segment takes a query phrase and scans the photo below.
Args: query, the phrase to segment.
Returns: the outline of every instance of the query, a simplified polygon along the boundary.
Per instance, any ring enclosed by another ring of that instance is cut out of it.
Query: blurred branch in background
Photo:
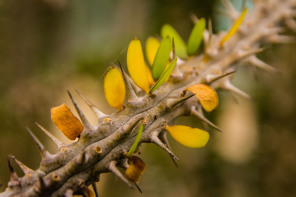
[[[104,70],[111,64],[120,61],[125,62],[125,50],[130,40],[136,36],[144,41],[148,35],[158,35],[160,27],[165,23],[169,23],[177,29],[183,37],[187,38],[193,25],[190,19],[191,13],[208,18],[217,8],[213,1],[191,1],[163,0],[146,1],[133,0],[121,1],[117,0],[103,1],[33,0],[29,1],[4,0],[0,2],[0,123],[1,127],[0,150],[0,182],[5,185],[9,177],[6,165],[6,156],[11,153],[34,169],[38,167],[39,155],[30,138],[25,131],[26,126],[33,127],[35,120],[48,128],[57,131],[50,121],[49,111],[51,107],[69,101],[66,94],[67,89],[78,89],[100,107],[106,113],[112,112],[104,100],[101,82]],[[244,72],[238,73],[234,81],[254,98],[255,102],[235,97],[239,104],[223,102],[211,119],[219,123],[224,132],[211,134],[213,139],[206,148],[199,150],[190,150],[172,142],[173,151],[180,157],[179,168],[175,168],[166,154],[152,145],[145,145],[146,153],[143,157],[148,168],[140,183],[144,192],[143,196],[295,196],[296,159],[295,112],[296,91],[294,86],[296,71],[294,64],[296,47],[295,45],[275,46],[262,55],[264,60],[280,70],[280,73],[268,74],[253,69],[248,73],[243,65]],[[98,186],[102,196],[138,196],[137,192],[131,190],[110,174],[104,176]],[[233,97],[230,93],[219,92],[219,97]],[[177,120],[197,124],[191,118]],[[215,17],[213,27],[220,28]],[[260,77],[256,77],[258,72],[260,72]],[[93,117],[90,112],[87,117]],[[59,138],[66,139],[60,134]],[[238,7],[242,4],[236,2]]]

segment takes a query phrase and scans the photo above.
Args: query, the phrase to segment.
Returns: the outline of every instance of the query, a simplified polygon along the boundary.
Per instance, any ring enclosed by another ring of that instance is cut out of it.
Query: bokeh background
[[[103,73],[108,66],[119,61],[125,62],[126,49],[130,40],[136,36],[143,42],[150,35],[158,35],[161,27],[165,22],[173,25],[186,41],[193,25],[190,19],[191,14],[208,18],[214,15],[217,5],[214,0],[189,0],[185,1],[171,0],[128,0],[124,1],[116,0],[103,1],[93,0],[82,1],[78,0],[0,0],[0,156],[0,191],[3,191],[9,178],[6,156],[12,154],[29,166],[36,170],[40,161],[40,156],[36,147],[26,132],[24,127],[30,127],[37,136],[44,142],[51,152],[57,151],[33,123],[38,122],[60,138],[69,143],[54,126],[50,119],[50,108],[65,103],[73,108],[65,91],[77,89],[107,114],[115,111],[106,105],[102,87]],[[141,157],[148,167],[141,180],[140,185],[144,193],[133,191],[112,174],[102,175],[98,186],[100,196],[108,197],[119,196],[147,196],[151,197],[178,196],[188,197],[197,196],[223,196],[227,197],[272,196],[296,196],[296,112],[295,108],[296,94],[295,82],[296,68],[296,44],[276,45],[259,56],[281,72],[275,74],[270,74],[245,66],[241,67],[232,81],[253,97],[251,101],[219,90],[220,107],[212,113],[206,115],[223,129],[223,134],[209,128],[211,139],[208,145],[202,149],[193,149],[185,148],[170,139],[172,148],[180,160],[178,169],[174,166],[168,155],[154,145],[143,145]],[[216,16],[213,20],[215,29],[228,28],[222,16]],[[192,118],[183,116],[178,121],[189,125],[203,127]],[[95,123],[95,117],[74,93],[76,99],[93,123]],[[235,1],[239,8],[241,1]],[[15,167],[18,173],[22,175],[19,169]]]

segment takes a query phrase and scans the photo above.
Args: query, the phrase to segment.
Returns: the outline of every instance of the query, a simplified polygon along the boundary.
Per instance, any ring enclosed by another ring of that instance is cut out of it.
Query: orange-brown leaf
[[[135,183],[138,182],[141,176],[144,172],[146,168],[146,166],[144,162],[138,157],[134,156],[132,156],[128,158],[130,163],[130,167],[126,169],[125,173],[127,178],[131,181]]]
[[[208,86],[204,84],[196,84],[187,88],[186,90],[193,92],[195,95],[199,100],[203,108],[208,112],[212,111],[213,110],[217,107],[219,103],[219,99],[217,94],[215,90],[209,86]]]
[[[61,131],[62,131],[65,136],[71,140],[73,140],[80,135],[83,130],[83,126],[79,119],[75,117],[69,108],[64,104],[61,105],[56,107],[51,108],[51,118],[54,123],[59,129]]]

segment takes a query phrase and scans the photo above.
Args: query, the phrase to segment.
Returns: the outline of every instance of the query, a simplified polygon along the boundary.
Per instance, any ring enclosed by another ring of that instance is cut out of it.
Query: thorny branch
[[[42,156],[40,167],[35,171],[25,166],[12,155],[8,159],[10,174],[10,180],[5,191],[0,194],[1,197],[16,196],[71,196],[75,194],[82,194],[86,196],[90,196],[87,186],[92,185],[99,180],[100,174],[112,171],[131,187],[133,187],[117,168],[122,166],[126,159],[125,154],[133,144],[136,133],[134,129],[138,127],[139,123],[145,120],[144,130],[140,143],[154,143],[167,152],[175,160],[179,160],[170,149],[163,138],[165,126],[178,117],[185,115],[192,115],[220,131],[220,129],[204,117],[197,99],[183,92],[189,85],[200,83],[206,83],[215,89],[222,88],[248,98],[248,95],[231,84],[230,78],[239,65],[247,63],[267,71],[272,71],[276,70],[255,56],[262,51],[261,45],[271,43],[288,43],[296,38],[281,34],[287,28],[295,31],[296,23],[293,19],[296,15],[296,0],[277,1],[273,0],[266,1],[255,1],[254,9],[248,12],[243,23],[236,34],[221,46],[220,42],[225,33],[212,34],[210,26],[204,33],[205,50],[203,54],[193,57],[186,61],[178,60],[176,71],[168,82],[164,84],[152,94],[140,96],[135,92],[128,76],[124,74],[125,83],[128,89],[128,102],[122,110],[110,115],[105,115],[87,99],[78,93],[96,114],[99,120],[99,125],[90,125],[83,113],[76,104],[73,97],[69,94],[84,125],[84,129],[78,141],[67,145],[63,144],[41,126],[37,124],[50,138],[58,146],[58,152],[51,155],[28,128],[28,130],[38,146]],[[237,11],[227,1],[223,1],[227,9],[227,13],[234,21],[238,16]],[[25,176],[21,177],[17,176],[10,164],[13,160],[24,170]]]

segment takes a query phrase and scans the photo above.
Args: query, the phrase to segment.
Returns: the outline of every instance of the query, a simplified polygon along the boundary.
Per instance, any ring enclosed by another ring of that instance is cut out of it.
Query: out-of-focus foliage
[[[170,0],[153,1],[133,0],[122,1],[40,0],[23,1],[17,0],[1,0],[0,5],[0,121],[1,128],[0,147],[0,183],[6,185],[9,175],[6,162],[6,156],[11,153],[34,169],[38,166],[40,158],[38,151],[24,128],[28,126],[50,147],[50,151],[56,151],[34,125],[35,120],[51,131],[57,136],[67,142],[62,133],[58,131],[50,120],[50,108],[64,102],[75,112],[65,90],[77,89],[93,102],[105,113],[115,112],[105,102],[103,91],[103,74],[108,66],[121,61],[124,65],[126,50],[129,42],[137,35],[143,44],[148,36],[159,34],[161,26],[166,23],[172,25],[186,41],[194,25],[190,19],[191,12],[206,19],[214,12],[213,1],[193,0],[184,1]],[[169,137],[173,151],[180,158],[179,168],[175,168],[167,154],[152,145],[143,145],[141,157],[149,170],[144,173],[139,184],[144,192],[142,196],[187,196],[295,196],[296,158],[295,154],[296,144],[296,103],[295,79],[296,73],[295,44],[275,47],[263,53],[262,58],[272,65],[280,69],[281,74],[268,74],[261,71],[242,67],[233,82],[253,96],[255,101],[240,99],[222,91],[218,92],[221,103],[217,109],[210,114],[204,113],[208,118],[218,123],[224,132],[220,134],[210,128],[210,141],[205,149],[192,150],[181,146]],[[139,196],[138,192],[131,190],[112,175],[102,175],[98,185],[100,196]],[[185,117],[178,120],[178,124],[185,122],[193,127],[205,129],[195,118]],[[86,115],[95,122],[93,114],[85,106]],[[83,107],[84,105],[78,97],[77,101]],[[225,104],[224,99],[232,102]],[[214,29],[218,25],[214,20]]]

